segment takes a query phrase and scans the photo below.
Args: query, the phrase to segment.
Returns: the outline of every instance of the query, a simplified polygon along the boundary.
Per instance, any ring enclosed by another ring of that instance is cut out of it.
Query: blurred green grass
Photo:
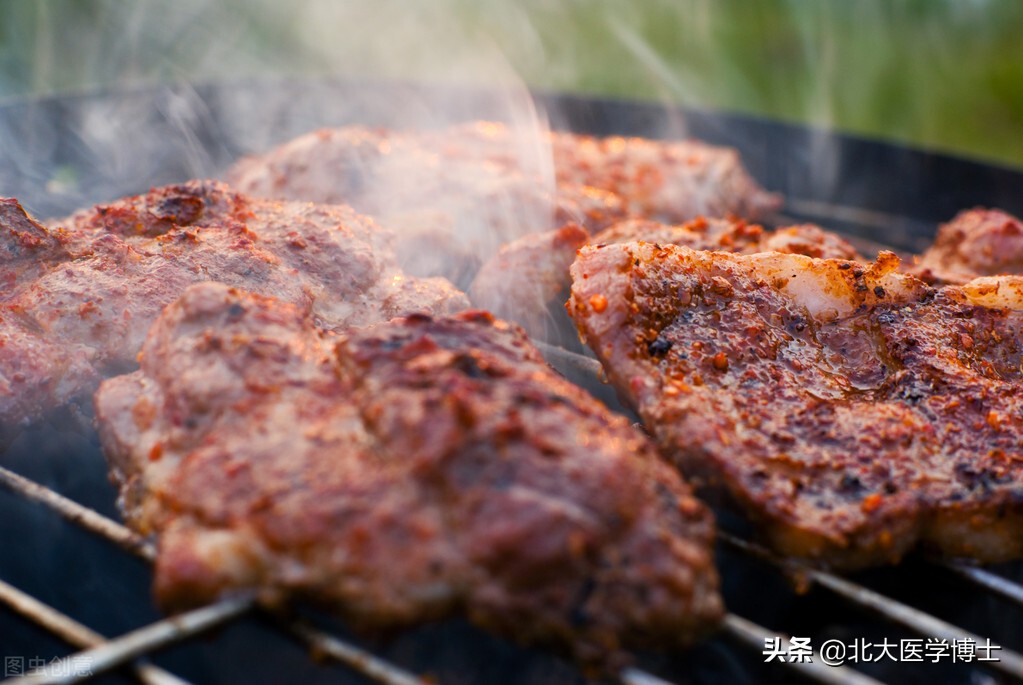
[[[530,86],[621,97],[662,100],[808,123],[1023,167],[1023,3],[1016,0],[637,0],[629,3],[612,0],[448,0],[426,3],[381,0],[371,3],[300,0],[290,3],[267,0],[180,0],[176,3],[117,0],[6,0],[0,8],[0,98],[140,82],[237,78],[252,74],[369,76],[487,83],[519,74]]]

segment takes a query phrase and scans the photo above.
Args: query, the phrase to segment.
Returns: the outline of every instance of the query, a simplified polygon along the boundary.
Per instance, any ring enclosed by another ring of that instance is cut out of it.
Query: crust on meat
[[[0,354],[0,426],[15,427],[67,402],[90,396],[101,378],[133,368],[146,332],[161,310],[194,282],[217,281],[277,297],[308,310],[321,326],[335,330],[417,312],[445,314],[468,307],[466,296],[443,279],[416,279],[399,270],[393,250],[393,235],[349,207],[257,200],[243,195],[218,182],[191,181],[82,210],[49,228],[32,220],[14,200],[0,200]]]
[[[744,169],[737,151],[693,141],[662,141],[620,137],[602,138],[562,132],[521,132],[501,123],[481,121],[428,131],[403,131],[355,126],[320,130],[298,137],[267,152],[241,159],[225,174],[229,183],[258,197],[350,204],[402,235],[398,250],[403,268],[417,275],[441,275],[466,288],[481,264],[492,257],[501,246],[533,233],[551,230],[575,222],[592,234],[628,216],[682,223],[700,216],[740,216],[753,219],[769,214],[780,206],[780,196],[764,191]]]
[[[679,646],[711,631],[723,615],[713,560],[712,516],[643,434],[547,367],[522,331],[476,311],[437,320],[418,315],[334,338],[321,333],[297,307],[212,284],[200,284],[166,309],[147,338],[139,372],[105,381],[96,397],[99,431],[131,526],[159,536],[155,594],[164,607],[194,606],[239,589],[257,589],[268,602],[303,596],[337,608],[357,626],[391,626],[456,614],[526,643],[561,645],[583,661],[620,664],[623,647]]]
[[[872,265],[770,253],[742,256],[639,243],[583,248],[574,266],[570,311],[613,382],[676,462],[710,489],[724,492],[741,505],[780,552],[847,569],[895,561],[919,545],[950,555],[994,562],[1023,555],[1023,386],[1020,382],[1023,278],[978,279],[962,287],[931,288],[915,278],[897,273],[898,258],[886,252]]]
[[[960,213],[949,222],[940,227],[934,242],[906,271],[931,284],[963,284],[977,277],[1002,275],[1023,274],[1023,221],[999,209],[975,208]]]
[[[627,242],[639,240],[665,245],[681,245],[695,249],[733,252],[748,254],[769,251],[828,258],[861,259],[854,248],[839,235],[809,224],[791,226],[772,231],[740,219],[710,219],[700,217],[681,225],[673,225],[645,219],[639,219],[620,222],[590,237],[579,226],[572,224],[555,231],[531,234],[505,245],[497,254],[482,265],[468,291],[469,296],[475,306],[491,310],[500,316],[524,326],[533,335],[546,340],[557,325],[549,319],[549,307],[555,303],[560,306],[571,283],[569,269],[578,248],[587,243],[597,245]]]

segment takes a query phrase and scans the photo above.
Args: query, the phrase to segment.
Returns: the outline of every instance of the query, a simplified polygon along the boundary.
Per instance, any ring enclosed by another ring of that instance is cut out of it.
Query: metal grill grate
[[[9,584],[0,580],[0,602],[69,643],[84,650],[66,658],[61,667],[11,682],[52,683],[77,682],[130,663],[133,675],[143,683],[168,684],[186,681],[142,660],[168,644],[185,641],[260,609],[250,596],[232,597],[212,605],[148,625],[108,640]],[[922,636],[947,641],[984,638],[844,578],[779,559],[762,547],[726,533],[719,535],[723,544],[833,592],[854,606],[875,613]],[[0,484],[8,490],[43,505],[67,520],[113,543],[126,552],[151,562],[156,554],[152,544],[120,524],[52,490],[0,466]],[[281,631],[302,640],[313,652],[336,660],[373,681],[386,685],[425,685],[430,682],[347,641],[321,631],[301,621],[278,616],[276,622]],[[944,562],[944,566],[975,587],[996,593],[1005,601],[1023,605],[1023,585],[976,567]],[[834,667],[823,664],[817,651],[810,662],[782,662],[779,666],[818,682],[845,685],[879,682],[848,667]],[[731,613],[724,622],[724,634],[753,652],[763,649],[765,637],[776,634],[773,630]],[[1023,656],[1004,647],[988,666],[1006,675],[1023,680]],[[543,346],[553,363],[597,373],[596,361],[561,349]],[[633,667],[620,674],[620,681],[631,685],[651,685],[670,682],[643,670]],[[75,673],[73,663],[89,663],[89,673]]]
[[[826,589],[850,603],[925,637],[950,642],[963,640],[980,643],[990,639],[964,629],[837,575],[810,567],[793,560],[781,558],[762,546],[724,531],[718,531],[718,541],[751,557],[762,560],[805,583],[811,583]],[[930,563],[951,572],[974,587],[993,593],[1003,600],[1018,607],[1023,607],[1023,585],[985,569],[959,561],[947,560],[935,560]],[[604,377],[600,363],[596,359],[539,342],[540,348],[551,364],[566,371],[587,375],[601,382]],[[989,662],[992,668],[1019,680],[1023,680],[1023,656],[1013,650],[1001,648],[999,660]]]
[[[148,685],[179,685],[187,681],[148,662],[148,658],[169,645],[196,639],[202,634],[251,614],[267,614],[282,637],[296,639],[316,655],[334,660],[371,681],[385,685],[428,685],[435,682],[430,676],[422,677],[350,641],[321,630],[301,619],[267,612],[250,596],[236,596],[184,614],[160,620],[109,639],[102,636],[0,578],[0,603],[81,650],[43,672],[9,681],[15,683],[69,683],[88,679],[115,669],[127,668],[135,679]],[[782,559],[757,544],[725,532],[719,532],[719,544],[753,560],[757,560],[806,585],[821,587],[855,608],[928,639],[952,642],[965,639],[978,643],[988,639],[848,579]],[[135,557],[151,563],[157,553],[152,543],[119,523],[82,504],[13,471],[0,466],[0,486],[44,507]],[[966,584],[972,596],[977,590],[991,593],[1007,604],[1023,608],[1023,585],[987,570],[958,562],[938,561],[931,565],[949,572]],[[777,662],[764,667],[833,685],[863,685],[880,681],[848,666],[826,666],[815,649],[809,662]],[[755,658],[765,649],[765,638],[776,636],[783,652],[790,643],[776,626],[763,626],[736,614],[728,614],[723,625],[723,635]],[[553,345],[536,342],[550,364],[567,374],[600,382],[603,373],[597,360]],[[983,664],[989,671],[1023,682],[1023,656],[1012,649],[1000,645],[997,660]],[[627,685],[672,685],[672,681],[640,668],[628,668],[617,679]],[[88,672],[75,673],[74,663],[89,663]]]
[[[77,682],[133,661],[173,643],[191,638],[258,608],[251,596],[232,597],[211,605],[154,623],[113,639],[105,639],[57,611],[0,581],[0,602],[76,646],[87,648],[66,660],[88,659],[91,674],[74,674],[70,664],[56,669],[61,675],[41,674],[7,682],[40,684]],[[58,493],[0,466],[0,482],[5,488],[48,507],[64,518],[148,561],[155,559],[155,551],[149,543],[127,528]],[[299,622],[281,620],[281,629],[291,632],[316,651],[339,661],[382,685],[426,685],[428,681],[407,672],[400,667],[378,658],[355,645]],[[838,685],[865,685],[876,681],[846,668],[825,667],[818,659],[807,663],[788,663],[788,667],[820,682]],[[758,650],[767,629],[738,616],[728,614],[723,629],[740,642]],[[172,675],[146,664],[135,664],[135,675],[144,683],[184,682]],[[621,681],[629,685],[650,685],[667,682],[640,669],[631,668],[621,673]]]
[[[386,123],[391,102],[401,100],[390,86],[272,81],[190,88],[183,91],[105,93],[90,97],[23,103],[0,109],[0,121],[28,122],[48,134],[37,138],[61,143],[40,149],[32,135],[9,141],[27,163],[0,170],[0,179],[8,193],[23,197],[38,214],[58,215],[97,199],[136,192],[140,178],[154,185],[204,173],[212,175],[238,155],[340,119]],[[810,220],[860,236],[858,247],[875,240],[913,250],[932,233],[934,223],[971,204],[990,203],[1023,214],[1018,172],[747,118],[695,112],[680,114],[647,105],[550,95],[538,98],[572,130],[649,135],[659,130],[667,116],[684,118],[691,135],[741,148],[754,176],[789,197],[788,209],[800,220]],[[20,590],[12,578],[0,576],[0,604],[78,649],[68,660],[89,656],[94,674],[110,668],[144,683],[179,684],[185,681],[147,661],[171,641],[194,648],[206,631],[263,615],[281,641],[299,640],[312,654],[340,662],[371,683],[424,685],[434,681],[358,645],[316,625],[262,610],[251,597],[236,597],[178,617],[157,621],[110,640]],[[980,629],[970,631],[929,614],[863,583],[791,564],[742,538],[721,534],[720,555],[752,569],[731,584],[756,584],[753,594],[762,593],[760,572],[789,588],[786,576],[798,578],[817,594],[793,601],[798,604],[839,602],[838,621],[847,629],[860,613],[876,615],[885,634],[903,631],[933,639],[979,638]],[[762,663],[765,638],[786,632],[807,635],[807,623],[733,599],[737,588],[728,586],[729,563],[723,563],[726,603],[750,619],[730,613],[723,627],[723,637],[693,651],[728,648],[726,659],[742,659],[756,667],[753,682],[788,682],[795,674],[822,683],[845,684],[877,682],[877,669],[824,666],[815,651],[812,663]],[[200,104],[199,135],[186,138],[217,141],[196,171],[189,149],[175,148],[182,136],[177,124],[157,115],[137,120],[134,140],[152,141],[160,153],[131,155],[143,167],[113,168],[101,150],[77,144],[74,134],[94,111],[107,112],[112,104],[126,104],[140,112],[163,111],[156,103],[184,95]],[[3,555],[29,554],[27,535],[45,537],[53,532],[50,511],[109,542],[120,559],[110,573],[115,574],[137,557],[150,562],[155,552],[149,542],[95,510],[32,480],[0,467],[0,485],[16,497],[43,505],[39,531],[0,526]],[[898,573],[903,582],[926,581],[913,575],[947,574],[967,602],[992,601],[1013,627],[1023,622],[1023,586],[1009,577],[958,563],[938,562]],[[978,685],[1023,679],[1023,638],[1009,627],[1001,637],[1015,641],[998,652],[999,661],[956,674],[960,681]],[[640,668],[624,670],[618,680],[629,685],[742,681],[731,671],[708,679],[674,668],[657,655],[643,655]],[[592,378],[600,366],[591,358],[543,345],[548,360],[559,369]],[[946,681],[947,671],[931,665],[912,672],[909,664],[884,671],[884,680],[894,683]],[[38,192],[63,164],[81,172],[81,184],[67,197]],[[835,161],[833,186],[820,187],[808,148],[825,144]],[[53,672],[29,682],[74,682],[75,676]],[[883,170],[885,178],[901,178],[900,184],[875,183]],[[484,96],[478,116],[492,116]],[[274,654],[255,654],[253,660],[270,662]],[[263,118],[255,124],[247,116],[258,110]],[[471,672],[458,682],[474,682]],[[339,112],[338,103],[355,103]],[[272,652],[272,644],[255,648]]]

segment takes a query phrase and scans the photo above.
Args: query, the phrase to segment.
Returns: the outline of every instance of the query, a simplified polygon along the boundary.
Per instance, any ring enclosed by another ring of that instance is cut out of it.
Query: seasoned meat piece
[[[566,133],[523,136],[501,123],[479,122],[433,131],[413,133],[354,127],[317,131],[293,140],[265,154],[240,160],[227,174],[227,179],[241,190],[263,197],[347,203],[398,230],[403,236],[399,256],[405,269],[420,275],[444,274],[460,285],[468,283],[477,268],[502,245],[532,232],[548,230],[574,221],[593,233],[627,216],[659,218],[670,221],[686,221],[701,214],[758,217],[778,207],[779,198],[760,189],[742,167],[736,151],[692,142],[661,142],[630,138],[601,139]]]
[[[375,210],[366,211],[402,237],[396,250],[400,265],[410,273],[425,277],[442,276],[462,287],[467,287],[485,259],[493,255],[503,244],[528,234],[537,227],[585,222],[596,231],[622,218],[621,203],[616,195],[589,188],[581,188],[578,193],[554,196],[551,192],[539,190],[533,183],[525,180],[491,179],[482,192],[478,187],[486,175],[466,172],[461,178],[472,178],[472,187],[465,187],[465,181],[445,180],[440,176],[434,176],[433,189],[426,190],[431,184],[417,184],[419,197],[408,201],[401,211]]]
[[[979,276],[1023,274],[1023,224],[1016,217],[997,209],[977,208],[959,213],[953,220],[940,228],[934,243],[908,271],[931,284],[962,284]]]
[[[839,235],[811,224],[794,225],[771,231],[739,219],[710,219],[700,217],[681,225],[672,225],[643,220],[621,222],[595,235],[589,243],[596,245],[640,241],[683,246],[701,250],[723,251],[747,254],[771,251],[822,258],[861,259],[854,247]]]
[[[321,326],[336,329],[379,321],[414,312],[448,313],[465,307],[468,300],[445,281],[410,279],[397,268],[390,247],[391,234],[347,207],[252,200],[216,182],[191,182],[79,212],[64,222],[66,228],[50,230],[29,219],[12,200],[3,205],[0,275],[12,286],[0,296],[0,425],[7,426],[34,418],[46,410],[93,391],[100,377],[132,368],[146,332],[164,306],[175,299],[189,284],[213,280],[278,297],[309,310]]]
[[[713,146],[696,140],[672,141],[616,136],[605,138],[569,132],[550,131],[541,140],[550,146],[559,191],[580,186],[598,188],[621,197],[627,216],[683,223],[699,216],[737,216],[749,219],[757,219],[778,210],[782,197],[764,190],[748,175],[736,149]],[[473,155],[494,164],[513,165],[515,147],[538,141],[522,141],[506,126],[492,122],[474,122],[423,135],[427,148],[441,150],[445,156],[465,157]]]
[[[641,240],[654,243],[682,245],[696,249],[749,253],[772,251],[801,254],[816,257],[859,259],[856,250],[840,236],[813,225],[799,225],[766,232],[761,226],[736,219],[706,219],[701,217],[682,225],[671,225],[649,220],[631,220],[617,223],[589,238],[578,227],[567,227],[556,231],[529,235],[505,246],[481,267],[468,292],[472,303],[524,326],[532,334],[547,340],[552,324],[548,316],[549,307],[559,299],[562,304],[571,282],[568,268],[574,260],[576,250],[587,242],[598,245]]]
[[[52,263],[66,260],[68,256],[67,252],[59,239],[31,217],[26,212],[17,200],[0,198],[0,301],[7,299],[25,282],[29,282],[35,278]]]
[[[555,131],[551,136],[555,167],[559,183],[583,183],[620,194],[630,216],[658,219],[669,222],[684,222],[700,216],[722,216],[734,215],[748,219],[759,219],[781,207],[781,197],[763,190],[750,176],[743,166],[736,149],[713,146],[697,141],[663,141],[632,137],[614,137],[602,138]]]
[[[799,254],[814,258],[833,259],[862,260],[862,258],[851,244],[839,235],[812,224],[802,224],[782,228],[764,234],[756,248],[747,250],[731,250],[744,253],[761,252],[779,252],[789,254]]]
[[[576,221],[596,231],[623,217],[621,199],[612,193],[576,184],[567,185],[554,194],[552,181],[545,182],[541,170],[518,158],[511,135],[504,127],[493,125],[503,133],[500,141],[489,140],[481,147],[466,143],[468,134],[457,128],[440,133],[417,134],[360,127],[323,130],[301,136],[264,155],[242,159],[227,174],[228,181],[241,190],[260,197],[349,204],[379,220],[402,236],[397,249],[402,266],[416,275],[444,275],[463,286],[483,261],[503,244],[537,229]]]
[[[594,235],[590,243],[595,245],[628,242],[640,240],[655,243],[684,245],[695,249],[733,251],[755,251],[764,234],[764,227],[738,219],[705,218],[701,216],[680,225],[670,224],[648,219],[639,219],[620,222]]]
[[[588,233],[577,224],[571,224],[554,231],[530,234],[502,247],[496,255],[485,263],[476,276],[468,292],[473,305],[496,313],[523,326],[530,334],[545,338],[548,325],[548,304],[559,298],[569,283],[569,268],[576,256],[576,251],[590,239]]]
[[[583,248],[574,266],[570,311],[618,390],[632,404],[667,453],[712,491],[723,491],[745,509],[779,551],[837,567],[860,567],[895,561],[919,544],[948,555],[995,562],[1023,554],[1023,346],[1023,279],[1015,277],[978,279],[960,287],[932,289],[913,277],[897,274],[898,258],[886,252],[872,265],[770,253],[743,256],[640,243]]]
[[[411,317],[332,337],[321,332],[300,308],[214,284],[193,286],[163,313],[146,339],[139,371],[104,382],[96,396],[98,425],[128,520],[138,531],[159,536],[155,594],[165,608],[198,605],[239,589],[257,589],[269,603],[300,596],[337,607],[356,627],[399,625],[456,614],[522,642],[562,645],[583,661],[617,661],[621,647],[678,646],[712,629],[723,614],[712,558],[712,516],[641,433],[548,368],[522,332],[477,311],[446,318]]]

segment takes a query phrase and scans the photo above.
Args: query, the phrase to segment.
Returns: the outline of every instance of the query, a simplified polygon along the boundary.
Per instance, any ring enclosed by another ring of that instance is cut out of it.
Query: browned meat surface
[[[626,214],[631,217],[657,219],[669,222],[684,222],[700,216],[736,216],[755,220],[777,210],[781,204],[781,197],[763,190],[744,168],[738,151],[693,140],[672,141],[620,136],[600,137],[568,132],[550,131],[539,140],[524,141],[506,126],[490,122],[474,122],[423,136],[429,149],[442,149],[446,155],[482,157],[492,163],[508,165],[515,158],[514,150],[525,143],[549,145],[559,192],[578,187],[591,187],[614,193],[621,198]]]
[[[503,246],[498,253],[482,266],[472,283],[468,293],[473,305],[496,313],[503,318],[519,323],[531,334],[547,339],[546,330],[553,322],[548,321],[548,305],[559,298],[569,283],[569,268],[576,256],[576,251],[590,239],[589,233],[576,224],[570,224],[555,231],[530,234]]]
[[[940,227],[935,242],[908,271],[931,284],[962,284],[979,276],[990,276],[1008,274],[1023,274],[1023,224],[1016,217],[997,209],[977,208],[959,213],[952,221]]]
[[[640,241],[683,246],[699,250],[722,251],[746,254],[771,251],[822,258],[861,259],[853,246],[840,236],[811,224],[795,225],[767,231],[762,226],[739,219],[710,219],[699,217],[682,225],[672,225],[646,220],[640,220],[621,222],[593,236],[589,243],[596,245]]]
[[[28,215],[17,200],[0,198],[0,302],[8,299],[24,282],[30,282],[53,263],[68,260],[68,254],[60,239]]]
[[[216,182],[190,182],[80,212],[64,222],[66,228],[48,229],[30,219],[12,200],[0,205],[0,274],[6,286],[0,299],[0,427],[16,424],[93,390],[100,377],[132,368],[146,332],[164,306],[175,299],[189,284],[213,280],[275,296],[309,310],[321,325],[331,328],[370,323],[417,311],[445,313],[466,307],[466,297],[445,281],[407,278],[397,267],[390,246],[391,236],[371,220],[346,207],[252,200]]]
[[[319,331],[300,308],[214,284],[200,284],[164,311],[146,340],[137,372],[105,381],[95,398],[99,429],[130,523],[142,533],[157,533],[156,595],[165,608],[197,605],[238,589],[256,589],[270,603],[298,596],[334,605],[356,626],[391,626],[456,614],[522,642],[561,645],[584,661],[618,662],[621,647],[679,646],[712,629],[723,614],[712,559],[712,516],[642,434],[575,386],[552,373],[521,331],[477,311],[436,319],[419,316],[353,331],[338,339]]]
[[[682,224],[671,224],[649,219],[638,219],[623,221],[595,234],[590,242],[595,245],[628,242],[639,240],[656,243],[685,245],[694,249],[733,251],[755,251],[765,232],[762,226],[739,219],[713,218],[709,219],[701,216]]]
[[[598,245],[640,240],[661,244],[675,244],[702,250],[715,250],[749,254],[757,252],[774,251],[818,257],[860,259],[856,250],[840,236],[813,225],[798,225],[771,231],[738,219],[706,219],[701,217],[682,225],[672,225],[650,220],[631,220],[618,223],[590,237],[577,227],[567,227],[560,230],[526,236],[505,246],[492,258],[482,265],[468,291],[469,296],[474,305],[521,324],[532,334],[545,339],[552,326],[548,313],[550,305],[559,300],[562,304],[571,282],[569,270],[577,249],[586,243]]]
[[[782,228],[764,233],[755,249],[736,251],[748,254],[755,252],[779,252],[789,254],[797,254],[815,258],[834,259],[861,260],[862,258],[851,244],[839,235],[812,224],[802,224]]]
[[[402,233],[401,262],[413,274],[443,274],[461,284],[469,281],[481,262],[492,256],[500,246],[525,235],[575,222],[593,233],[629,215],[684,222],[701,214],[759,217],[779,206],[779,198],[760,189],[743,168],[736,151],[692,142],[667,142],[628,138],[601,139],[566,133],[523,136],[503,124],[480,122],[440,130],[415,133],[356,127],[317,131],[295,139],[263,155],[242,159],[227,173],[227,179],[241,190],[263,197],[348,203]]]
[[[477,147],[468,129],[455,128],[447,131],[416,134],[375,128],[351,127],[319,131],[297,138],[263,155],[242,159],[226,174],[229,182],[243,191],[260,197],[349,204],[397,231],[402,238],[398,247],[401,266],[418,275],[444,275],[459,283],[467,283],[483,259],[493,254],[500,245],[539,229],[575,221],[597,230],[622,217],[622,200],[611,192],[568,183],[555,194],[553,180],[544,178],[543,169],[520,157],[506,128],[489,124],[502,134],[498,137],[482,137]]]
[[[629,216],[658,219],[669,222],[684,222],[700,216],[723,216],[734,215],[748,219],[758,219],[778,209],[781,204],[781,196],[764,191],[746,171],[736,150],[713,146],[697,141],[662,141],[633,137],[614,137],[602,138],[562,132],[551,133],[555,169],[560,183],[582,183],[614,192],[621,196]]]
[[[898,258],[885,252],[874,265],[770,253],[743,256],[642,243],[583,248],[573,268],[571,312],[613,382],[675,461],[712,491],[724,491],[758,523],[779,551],[838,567],[859,567],[895,561],[919,545],[949,555],[994,562],[1023,554],[1023,345],[1023,278],[982,278],[960,287],[932,289],[913,277],[896,274]]]

